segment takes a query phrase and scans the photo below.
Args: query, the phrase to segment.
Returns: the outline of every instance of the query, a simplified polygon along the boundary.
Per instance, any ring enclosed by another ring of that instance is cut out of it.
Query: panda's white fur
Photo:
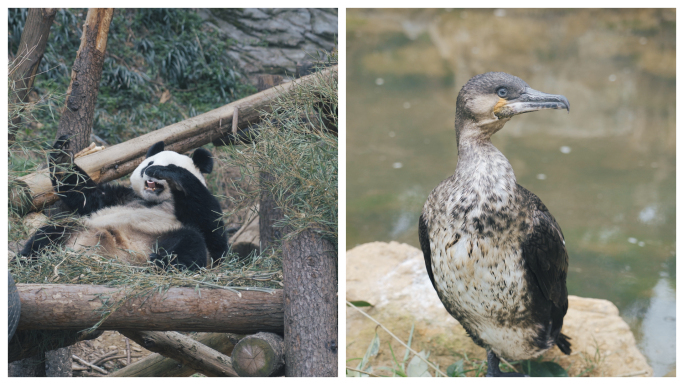
[[[138,200],[134,200],[125,205],[104,208],[79,220],[82,230],[77,231],[71,235],[66,245],[76,251],[89,248],[100,255],[117,259],[135,265],[143,265],[147,264],[149,254],[155,251],[155,239],[160,235],[169,231],[181,228],[182,224],[175,216],[173,203],[169,200],[151,207],[147,207]]]

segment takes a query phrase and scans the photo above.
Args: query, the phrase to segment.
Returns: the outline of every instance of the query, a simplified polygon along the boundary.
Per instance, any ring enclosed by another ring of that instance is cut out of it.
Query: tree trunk
[[[285,306],[285,334],[286,376],[337,376],[338,340],[337,281],[337,246],[320,238],[315,231],[308,229],[283,242],[283,265]]]
[[[14,86],[13,90],[10,94],[10,105],[26,103],[29,94],[33,86],[34,80],[44,54],[51,26],[54,20],[57,8],[29,8],[21,39],[16,55],[16,64],[9,75]],[[15,139],[16,129],[21,122],[21,116],[20,114],[13,117],[11,124],[8,131],[9,135],[8,138],[10,146]]]
[[[282,375],[284,364],[284,345],[283,338],[277,334],[261,332],[254,335],[247,336],[239,341],[235,347],[232,356],[232,361],[233,367],[240,377],[264,377]]]
[[[99,183],[119,178],[131,172],[142,162],[149,147],[159,141],[164,141],[166,150],[184,152],[201,146],[211,142],[215,143],[231,131],[231,121],[236,107],[240,108],[238,127],[241,131],[259,121],[261,116],[259,111],[270,111],[272,101],[286,92],[290,91],[299,84],[316,81],[315,74],[287,83],[279,87],[266,90],[189,119],[176,123],[98,152],[75,160],[76,164],[84,170],[94,181]],[[47,169],[21,177],[18,181],[22,187],[10,190],[10,198],[15,207],[21,206],[23,201],[31,202],[24,210],[41,210],[44,206],[54,203],[58,198],[54,193]],[[26,198],[25,193],[31,194]],[[328,70],[336,70],[336,67]]]
[[[188,337],[176,332],[165,332],[133,331],[129,330],[120,332],[148,350],[153,351],[178,361],[207,376],[214,377],[237,377],[238,375],[232,367],[232,361],[229,357],[218,352]]]
[[[194,374],[196,370],[171,358],[155,353],[140,360],[109,375],[112,377],[186,377]],[[243,336],[229,333],[203,333],[196,337],[195,340],[227,356],[232,354],[235,346]]]
[[[114,304],[127,295],[130,299],[125,302],[104,321],[98,329],[105,330],[136,330],[214,332],[226,332],[242,334],[249,334],[261,331],[283,333],[283,290],[276,290],[272,293],[252,291],[242,291],[240,298],[236,293],[222,289],[172,288],[162,294],[154,293],[146,297],[133,297],[134,292],[119,288],[89,285],[47,284],[16,284],[23,304],[18,330],[41,329],[81,330],[91,327],[100,321],[101,317],[98,310],[105,299]]]
[[[96,8],[89,8],[87,14],[82,33],[81,43],[72,69],[71,82],[67,91],[66,104],[61,117],[56,137],[69,134],[71,140],[72,150],[78,152],[88,146],[94,120],[94,111],[100,83],[106,48],[108,31],[113,14],[113,8],[100,9]]]

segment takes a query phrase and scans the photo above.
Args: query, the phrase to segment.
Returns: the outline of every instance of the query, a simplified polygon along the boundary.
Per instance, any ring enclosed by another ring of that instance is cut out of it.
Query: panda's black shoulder
[[[139,200],[138,196],[135,193],[132,188],[116,184],[104,183],[98,185],[95,193],[100,194],[99,199],[91,199],[92,203],[86,200],[86,204],[94,204],[98,205],[90,208],[88,212],[93,212],[107,207],[120,206],[126,205],[133,201]]]

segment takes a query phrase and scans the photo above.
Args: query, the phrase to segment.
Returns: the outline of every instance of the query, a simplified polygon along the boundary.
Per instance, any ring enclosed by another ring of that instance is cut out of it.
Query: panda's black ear
[[[201,173],[208,174],[212,172],[213,168],[213,157],[211,153],[207,150],[203,148],[199,148],[193,152],[192,158],[194,165],[199,169]]]
[[[163,141],[159,141],[149,148],[147,154],[146,153],[146,158],[148,158],[157,154],[163,151],[164,151],[164,143]]]

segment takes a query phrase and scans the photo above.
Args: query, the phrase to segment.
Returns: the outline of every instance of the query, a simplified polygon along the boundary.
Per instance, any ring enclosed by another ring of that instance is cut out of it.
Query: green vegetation
[[[111,144],[115,144],[165,126],[208,111],[255,92],[252,86],[243,81],[241,73],[225,53],[232,42],[222,37],[219,32],[203,24],[196,11],[187,9],[116,9],[110,27],[107,50],[96,108],[93,132]],[[42,137],[50,143],[54,138],[70,77],[70,71],[79,46],[86,9],[60,9],[55,18],[46,50],[34,86],[34,98],[47,107],[37,110],[35,118],[38,123],[20,127],[19,134],[31,138]],[[27,9],[9,9],[9,25],[8,46],[10,54],[16,54],[27,13]],[[45,95],[62,95],[57,97],[42,99]]]

